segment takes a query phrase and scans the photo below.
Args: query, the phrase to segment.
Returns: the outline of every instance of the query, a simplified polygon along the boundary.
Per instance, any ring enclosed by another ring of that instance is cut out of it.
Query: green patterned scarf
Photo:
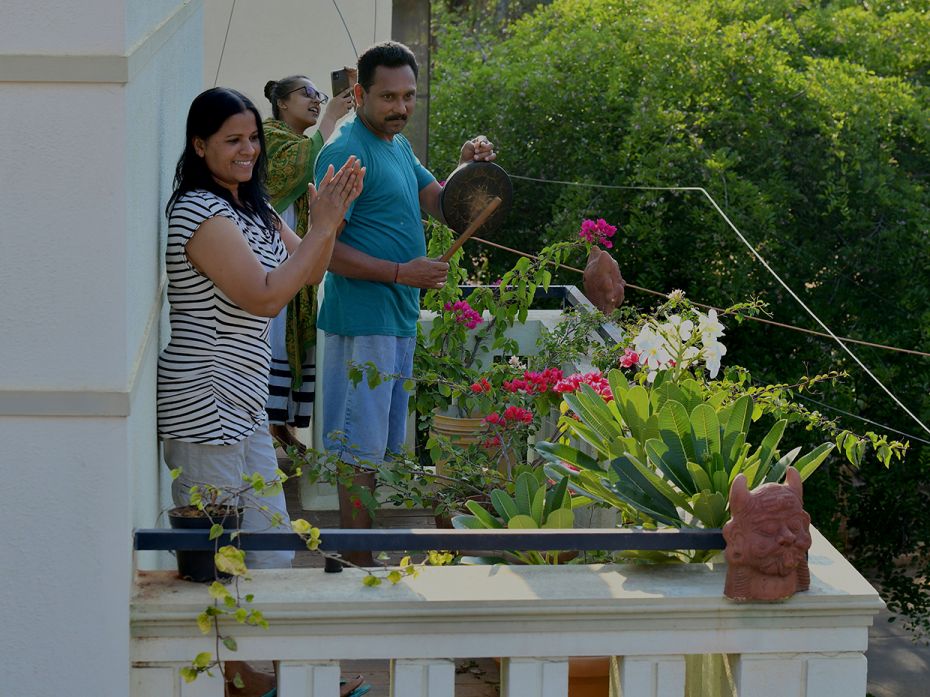
[[[263,123],[268,159],[267,185],[273,207],[279,214],[294,204],[296,234],[303,239],[308,227],[309,201],[307,193],[309,183],[314,180],[313,164],[323,144],[322,136],[317,131],[310,137],[295,133],[284,121],[268,118]],[[289,304],[287,314],[286,346],[293,388],[298,389],[302,383],[302,363],[307,351],[314,347],[316,336],[316,289],[304,286]]]

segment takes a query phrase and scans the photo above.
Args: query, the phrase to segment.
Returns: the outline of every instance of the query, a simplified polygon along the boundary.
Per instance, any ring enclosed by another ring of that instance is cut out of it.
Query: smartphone
[[[349,72],[344,67],[343,69],[335,70],[331,72],[332,89],[332,93],[334,97],[350,88]]]

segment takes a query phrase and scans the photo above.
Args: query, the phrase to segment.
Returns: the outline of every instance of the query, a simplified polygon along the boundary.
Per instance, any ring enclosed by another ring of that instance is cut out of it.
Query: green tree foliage
[[[457,2],[459,14],[434,3],[435,45],[431,90],[431,163],[456,162],[461,141],[481,131],[499,146],[499,161],[512,175],[609,186],[704,187],[792,289],[839,335],[930,352],[930,50],[930,2],[924,0],[868,2],[795,0],[556,0],[501,26],[476,25]],[[495,241],[530,252],[576,235],[582,217],[602,217],[620,226],[613,252],[630,282],[665,292],[681,287],[692,300],[723,306],[753,297],[763,298],[777,321],[818,329],[815,324],[751,254],[700,193],[562,186],[515,178],[515,206]],[[807,483],[808,505],[817,522],[860,566],[883,584],[892,608],[909,613],[918,625],[930,616],[930,588],[893,570],[904,554],[919,576],[930,578],[930,526],[925,515],[930,449],[916,442],[905,462],[886,471],[872,459],[854,473],[833,458]],[[930,440],[834,343],[752,322],[728,331],[728,362],[747,366],[760,381],[781,382],[803,372],[849,371],[848,382],[815,398],[829,404]],[[853,346],[860,358],[926,423],[930,420],[930,358]],[[514,263],[507,254],[473,244],[468,250],[492,280]],[[629,290],[628,301],[645,306],[649,299]],[[564,272],[553,281],[579,283],[578,276]],[[861,423],[837,415],[843,426],[862,429]]]

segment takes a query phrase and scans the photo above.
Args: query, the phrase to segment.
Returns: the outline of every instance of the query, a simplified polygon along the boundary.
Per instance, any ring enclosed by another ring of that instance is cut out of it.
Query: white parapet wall
[[[357,570],[331,575],[315,569],[256,571],[240,591],[255,594],[255,603],[271,624],[268,630],[226,627],[238,642],[237,659],[282,660],[278,697],[337,695],[340,659],[390,659],[393,663],[391,693],[400,697],[452,697],[455,658],[502,657],[502,694],[506,697],[566,697],[568,657],[608,655],[617,656],[617,682],[626,697],[684,697],[686,655],[727,653],[739,697],[858,697],[865,694],[868,629],[883,604],[874,589],[816,530],[810,555],[811,589],[779,604],[736,604],[722,597],[726,568],[724,564],[648,566],[609,565],[430,567],[392,587],[366,588]],[[176,580],[170,572],[140,572],[131,612],[134,697],[222,697],[222,684],[205,677],[184,685],[177,670],[201,651],[215,651],[214,638],[200,634],[194,619],[207,603],[206,587]]]

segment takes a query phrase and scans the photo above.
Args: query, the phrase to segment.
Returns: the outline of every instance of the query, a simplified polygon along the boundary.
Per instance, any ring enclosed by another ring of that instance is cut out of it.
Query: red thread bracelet
[[[393,282],[394,283],[396,284],[398,280],[399,270],[399,266],[401,265],[397,262],[395,262],[395,272]]]

